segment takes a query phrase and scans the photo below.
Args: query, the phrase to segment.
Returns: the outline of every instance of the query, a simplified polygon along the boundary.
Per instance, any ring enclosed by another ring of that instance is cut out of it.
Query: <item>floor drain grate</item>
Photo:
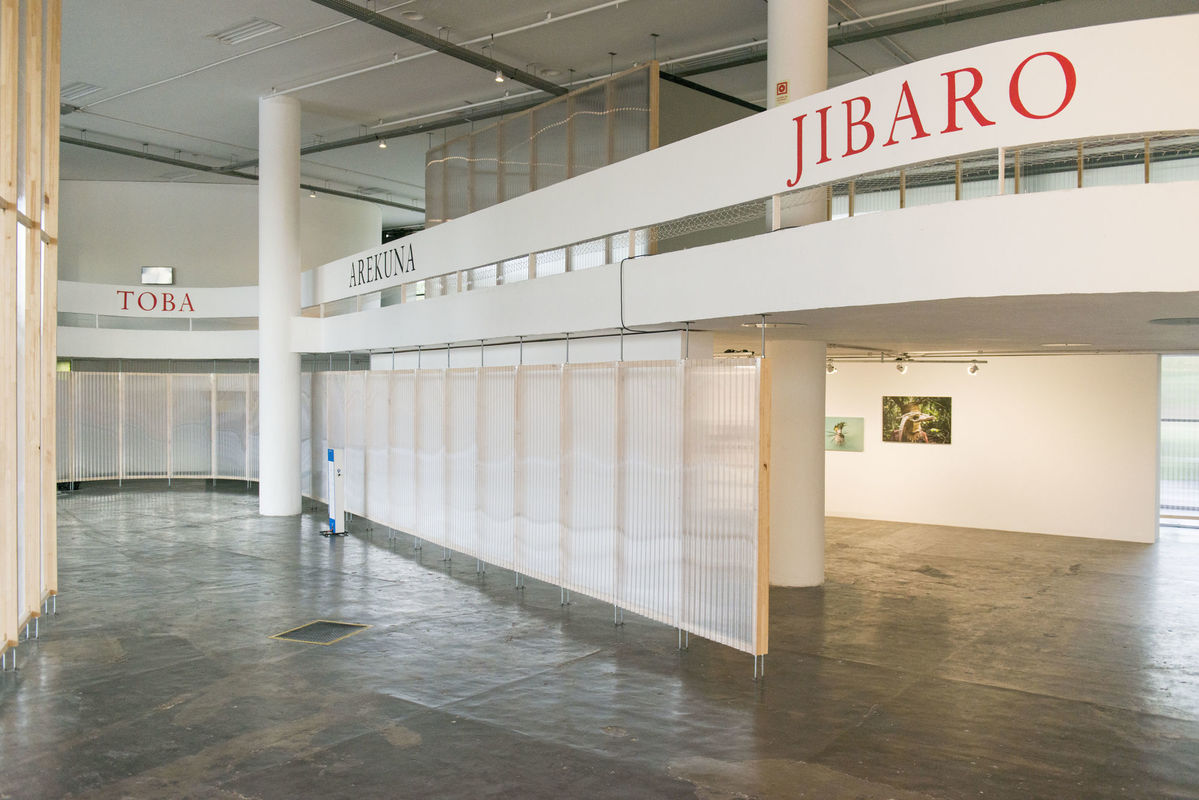
[[[275,635],[268,638],[322,645],[329,645],[344,639],[370,627],[364,624],[338,622],[325,620],[317,620]]]

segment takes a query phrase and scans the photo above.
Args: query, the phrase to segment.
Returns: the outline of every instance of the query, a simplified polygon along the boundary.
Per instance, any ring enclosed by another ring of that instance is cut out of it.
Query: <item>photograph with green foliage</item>
[[[916,397],[884,396],[882,411],[882,441],[891,442],[939,444],[951,444],[952,417],[950,397]]]

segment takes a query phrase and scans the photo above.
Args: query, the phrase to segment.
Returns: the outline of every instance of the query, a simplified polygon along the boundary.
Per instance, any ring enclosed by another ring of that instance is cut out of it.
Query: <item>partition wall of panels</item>
[[[44,601],[57,592],[54,431],[54,403],[58,209],[58,164],[61,0],[0,0],[0,277],[0,373],[5,379],[0,390],[0,553],[0,651],[16,646],[21,628],[38,616]]]
[[[302,375],[301,487],[305,494],[327,503],[328,449],[341,449],[347,511],[481,560],[606,602],[755,655],[766,654],[768,611],[768,537],[769,387],[767,363],[752,358],[393,371],[317,371]],[[64,372],[58,374],[58,474],[61,481],[161,478],[258,478],[258,375],[251,373]]]
[[[545,581],[756,655],[767,651],[768,581],[768,374],[766,363],[752,358],[395,371],[307,373],[302,380],[303,492],[327,502],[327,450],[341,449],[345,510],[490,563]]]

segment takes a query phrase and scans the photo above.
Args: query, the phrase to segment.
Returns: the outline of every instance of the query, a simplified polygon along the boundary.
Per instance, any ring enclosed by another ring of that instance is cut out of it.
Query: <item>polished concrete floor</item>
[[[18,671],[0,675],[0,798],[794,798],[874,800],[928,798],[1199,798],[1199,542],[1168,533],[1156,546],[838,519],[828,521],[828,583],[820,589],[772,591],[771,647],[765,681],[752,681],[752,657],[692,637],[689,651],[678,652],[675,630],[627,615],[624,628],[613,627],[611,607],[579,597],[562,609],[557,588],[530,581],[525,592],[514,591],[512,573],[493,568],[480,578],[470,557],[441,562],[441,549],[364,528],[344,539],[322,539],[318,512],[299,519],[259,519],[254,496],[239,486],[94,486],[60,497],[61,588],[58,612],[18,654]],[[270,635],[319,618],[365,623],[373,627],[328,648],[269,639]]]

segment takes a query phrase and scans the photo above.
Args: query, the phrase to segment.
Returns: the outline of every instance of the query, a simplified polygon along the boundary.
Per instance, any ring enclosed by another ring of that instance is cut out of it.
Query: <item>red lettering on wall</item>
[[[895,129],[900,120],[911,120],[915,133],[913,140],[930,136],[923,126],[912,95],[909,83],[905,80],[902,85],[895,115],[888,140],[883,143],[883,147],[897,144],[895,137]],[[906,103],[907,114],[899,113],[904,109]]]
[[[154,311],[157,305],[157,297],[155,294],[147,292],[141,292],[137,298],[137,303],[139,308],[144,311]],[[146,306],[144,302],[147,297],[149,298],[149,307]]]
[[[982,86],[983,79],[981,73],[976,68],[964,68],[942,74],[947,78],[948,86],[947,91],[948,105],[947,126],[941,133],[957,132],[963,129],[957,124],[957,105],[960,103],[964,105],[979,126],[988,126],[996,124],[984,116],[973,99]],[[956,76],[965,72],[972,76],[973,83],[969,91],[964,95],[959,96],[957,92]]]
[[[797,170],[794,178],[787,181],[787,187],[795,187],[801,180],[803,168],[803,122],[807,114],[795,117],[793,120],[796,124],[796,155]]]
[[[832,160],[828,155],[828,113],[833,106],[827,106],[817,110],[820,120],[821,152],[821,158],[815,163],[825,163]]]
[[[1013,109],[1026,118],[1042,120],[1055,116],[1065,109],[1074,96],[1077,84],[1077,77],[1075,69],[1071,61],[1060,53],[1048,51],[1032,54],[1020,63],[1013,73],[1009,86],[1009,98]],[[1020,95],[1020,78],[1025,66],[1035,59],[1042,56],[1048,56],[1054,58],[1061,67],[1065,80],[1065,91],[1063,99],[1057,108],[1048,114],[1037,114],[1029,110],[1024,103]]]
[[[185,293],[184,298],[180,304],[179,311],[189,311],[194,312],[194,308],[191,301],[188,293]]]
[[[163,311],[175,311],[175,306],[174,297],[172,293],[164,292],[162,298],[162,303]]]
[[[128,310],[128,302],[129,296],[135,293],[131,290],[117,290],[117,295],[123,295],[122,301],[122,305],[121,310]]]
[[[862,95],[843,102],[846,108],[846,118],[847,122],[846,135],[846,151],[844,156],[848,157],[865,151],[872,145],[875,135],[874,126],[867,120],[871,107],[871,101]],[[865,129],[866,139],[862,147],[854,148],[854,127],[861,127]],[[855,120],[853,114],[853,106],[856,101],[861,101],[863,108],[861,117]]]

